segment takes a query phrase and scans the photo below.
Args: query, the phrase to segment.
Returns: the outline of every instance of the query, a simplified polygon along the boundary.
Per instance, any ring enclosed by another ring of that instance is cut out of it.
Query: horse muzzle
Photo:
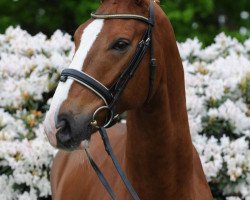
[[[86,117],[82,115],[75,115],[65,113],[61,114],[58,115],[58,118],[55,123],[54,120],[50,120],[49,113],[48,113],[45,120],[44,125],[44,130],[47,137],[51,145],[57,148],[67,150],[69,151],[74,150],[81,148],[81,142],[90,140],[91,135],[93,131],[93,127],[90,124],[91,117]]]

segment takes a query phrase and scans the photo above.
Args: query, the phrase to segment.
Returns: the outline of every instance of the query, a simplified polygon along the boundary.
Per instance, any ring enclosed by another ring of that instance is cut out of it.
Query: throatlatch
[[[116,123],[118,116],[114,114],[115,112],[115,105],[117,101],[121,95],[129,80],[131,79],[148,49],[150,47],[150,64],[149,87],[146,102],[150,99],[153,87],[153,82],[155,78],[156,65],[156,61],[154,57],[152,29],[154,25],[154,5],[152,0],[150,0],[149,13],[149,18],[140,15],[130,14],[100,14],[92,13],[91,17],[95,19],[132,19],[141,21],[148,24],[148,27],[144,35],[138,45],[136,51],[134,55],[130,61],[127,68],[123,72],[115,82],[110,90],[101,83],[95,79],[84,72],[69,68],[62,71],[60,81],[65,82],[69,78],[74,80],[91,90],[103,100],[105,104],[105,106],[100,107],[94,112],[93,117],[91,124],[94,127],[98,129],[102,138],[106,151],[111,158],[120,176],[131,195],[134,200],[140,200],[138,196],[122,169],[112,150],[105,128],[109,127]],[[114,193],[108,182],[90,155],[90,154],[86,148],[85,150],[88,158],[90,162],[98,177],[108,192],[112,200],[117,200]],[[101,110],[108,110],[108,115],[103,125],[99,125],[96,119],[96,117]]]

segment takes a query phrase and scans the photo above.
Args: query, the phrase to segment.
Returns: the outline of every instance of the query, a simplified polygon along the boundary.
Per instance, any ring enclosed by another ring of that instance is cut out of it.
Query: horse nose
[[[80,116],[75,115],[74,116],[72,112],[67,113],[63,113],[58,115],[57,123],[56,127],[58,128],[57,134],[56,132],[57,147],[62,149],[71,150],[77,149],[82,141],[90,138],[92,128],[90,127],[85,115],[78,115]]]

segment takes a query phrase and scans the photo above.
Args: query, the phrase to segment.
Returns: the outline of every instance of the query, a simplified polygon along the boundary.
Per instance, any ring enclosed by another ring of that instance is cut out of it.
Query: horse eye
[[[129,42],[122,40],[118,40],[112,47],[112,49],[119,50],[117,51],[122,51],[126,50],[129,45]]]

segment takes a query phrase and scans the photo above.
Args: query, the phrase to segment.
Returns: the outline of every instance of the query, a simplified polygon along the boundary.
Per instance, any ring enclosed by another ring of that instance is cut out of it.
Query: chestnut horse
[[[173,30],[169,21],[159,6],[154,1],[155,23],[153,30],[154,53],[157,65],[155,73],[155,78],[149,100],[147,101],[150,84],[149,76],[150,72],[149,63],[151,51],[147,50],[134,75],[129,81],[117,102],[115,106],[116,113],[127,111],[127,124],[117,124],[107,130],[114,151],[125,172],[141,200],[211,200],[212,196],[203,171],[199,157],[192,143],[189,130],[185,99],[184,76],[182,64],[177,47]],[[90,125],[94,111],[104,104],[103,100],[88,88],[71,79],[68,79],[58,85],[44,123],[46,133],[52,146],[76,151],[65,151],[59,150],[54,160],[51,173],[52,197],[56,200],[104,200],[110,198],[97,177],[86,157],[82,147],[88,148],[113,189],[116,196],[119,200],[129,200],[130,196],[117,173],[111,161],[106,153],[99,135],[95,133],[96,129]],[[80,70],[93,77],[108,88],[110,88],[126,67],[133,56],[140,41],[147,28],[147,24],[133,19],[90,19],[76,30],[74,37],[75,41],[76,52],[69,68]],[[104,14],[128,13],[148,17],[149,0],[104,0],[96,13]]]

